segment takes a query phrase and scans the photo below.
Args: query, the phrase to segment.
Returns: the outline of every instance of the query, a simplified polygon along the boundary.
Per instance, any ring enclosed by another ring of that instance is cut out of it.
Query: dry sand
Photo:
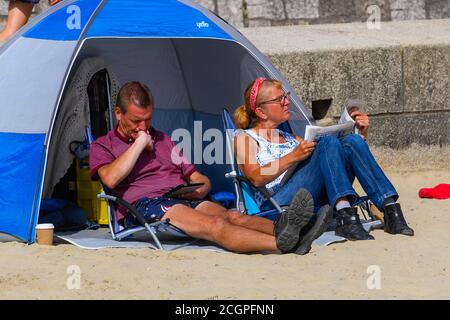
[[[408,172],[388,171],[388,175],[398,189],[405,214],[410,224],[416,231],[416,237],[395,236],[389,235],[380,230],[373,231],[376,241],[347,242],[324,247],[315,247],[307,256],[287,255],[251,255],[198,251],[179,251],[167,253],[146,249],[120,249],[84,250],[68,244],[61,244],[51,247],[35,245],[28,246],[19,242],[0,243],[0,298],[5,299],[349,299],[413,299],[450,299],[450,200],[426,200],[418,198],[417,193],[420,187],[431,187],[437,184],[450,182],[450,170]],[[66,269],[72,265],[78,265],[81,271],[81,288],[68,290],[67,281],[71,279]],[[380,288],[369,290],[367,286],[368,267],[376,265],[380,272]]]

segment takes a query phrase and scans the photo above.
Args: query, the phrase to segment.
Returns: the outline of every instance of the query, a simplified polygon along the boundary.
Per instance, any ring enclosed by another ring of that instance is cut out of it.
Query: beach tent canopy
[[[72,90],[76,89],[81,73],[90,74],[88,69],[104,65],[111,78],[120,85],[132,80],[140,81],[148,85],[154,94],[156,111],[152,122],[153,126],[170,134],[177,128],[183,128],[195,135],[194,121],[201,121],[202,133],[211,128],[222,130],[220,115],[223,108],[232,110],[243,102],[242,92],[257,75],[280,79],[285,90],[292,93],[291,107],[295,112],[291,124],[296,132],[301,135],[304,124],[312,121],[310,114],[303,106],[299,98],[282,76],[256,48],[235,29],[213,13],[189,0],[65,0],[37,17],[0,48],[0,102],[2,113],[0,120],[0,230],[29,243],[34,242],[41,196],[51,191],[55,181],[62,177],[53,175],[54,167],[59,162],[58,152],[66,152],[67,146],[56,145],[62,140],[57,138],[65,128],[59,118],[67,114],[76,104]],[[198,163],[199,170],[213,178],[214,190],[229,190],[231,184],[224,181],[225,165],[209,165]],[[82,123],[83,114],[78,114],[75,123]],[[193,138],[203,140],[201,135]]]

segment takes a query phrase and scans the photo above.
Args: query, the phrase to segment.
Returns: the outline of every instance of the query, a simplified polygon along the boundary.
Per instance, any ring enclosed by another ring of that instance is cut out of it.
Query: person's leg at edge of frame
[[[8,13],[8,17],[6,25],[4,29],[0,33],[0,41],[6,41],[12,36],[23,26],[27,23],[30,16],[34,7],[34,3],[30,2],[24,2],[17,0],[11,0],[9,3]]]
[[[385,213],[385,231],[392,234],[401,234],[410,236],[414,235],[413,229],[408,226],[401,210],[400,204],[396,203],[398,198],[398,194],[394,187],[382,170],[373,156],[366,142],[358,135],[350,135],[342,138],[342,145],[344,149],[346,161],[350,166],[364,190],[377,208]]]
[[[244,253],[263,251],[277,251],[276,240],[274,236],[235,225],[228,222],[224,217],[208,215],[200,211],[188,207],[184,205],[179,204],[173,206],[161,219],[169,218],[172,224],[179,228],[194,238],[199,238],[217,243],[227,249],[232,251]]]

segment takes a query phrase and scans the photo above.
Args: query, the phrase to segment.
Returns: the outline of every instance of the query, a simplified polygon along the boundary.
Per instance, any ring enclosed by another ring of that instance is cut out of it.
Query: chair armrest
[[[273,198],[265,186],[260,187],[256,187],[253,183],[251,183],[249,179],[242,175],[240,175],[235,171],[233,171],[226,174],[225,175],[226,178],[231,178],[241,182],[245,182],[247,184],[252,188],[261,192],[266,199],[270,201],[279,213],[281,213],[285,211]]]
[[[234,177],[238,180],[246,183],[263,194],[267,199],[270,199],[272,197],[265,186],[259,187],[257,187],[249,181],[249,179],[244,176],[238,175],[237,175]]]
[[[147,224],[147,222],[143,216],[137,211],[135,207],[134,207],[128,202],[118,197],[109,195],[102,194],[98,194],[97,197],[100,199],[104,199],[108,201],[112,201],[126,208],[129,212],[129,213],[133,215],[139,223],[143,226]],[[169,223],[171,219],[167,219],[163,222]]]

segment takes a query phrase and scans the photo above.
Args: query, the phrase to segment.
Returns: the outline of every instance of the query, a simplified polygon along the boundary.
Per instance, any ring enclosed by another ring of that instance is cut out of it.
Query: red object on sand
[[[419,190],[419,197],[422,198],[426,198],[445,199],[449,199],[450,197],[450,184],[440,184],[432,188],[423,188]]]

